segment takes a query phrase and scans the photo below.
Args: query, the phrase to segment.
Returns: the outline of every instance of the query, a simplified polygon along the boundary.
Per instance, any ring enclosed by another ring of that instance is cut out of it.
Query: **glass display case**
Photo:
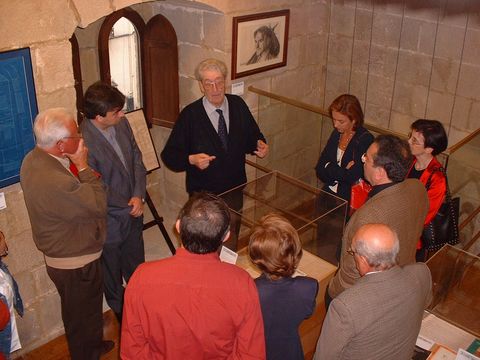
[[[224,245],[238,254],[236,264],[246,270],[254,278],[259,276],[260,272],[250,261],[248,255],[249,236],[252,228],[264,215],[274,212],[286,217],[298,232],[303,246],[303,256],[298,266],[296,275],[305,275],[316,279],[319,283],[319,289],[316,300],[317,306],[314,314],[300,325],[299,331],[306,360],[312,359],[325,314],[324,297],[326,286],[335,273],[337,263],[336,254],[340,245],[344,227],[347,208],[347,202],[342,199],[283,174],[279,172],[257,173],[258,177],[254,180],[220,195],[229,205],[232,217],[231,228],[231,237]]]
[[[347,208],[347,201],[324,191],[313,187],[281,173],[274,171],[261,176],[254,180],[220,195],[230,207],[232,216],[231,237],[224,245],[234,251],[239,252],[248,246],[250,231],[262,216],[274,212],[283,216],[290,221],[299,234],[303,245],[303,249],[337,266],[336,253],[340,245],[344,227]]]
[[[446,245],[426,262],[430,269],[432,276],[433,297],[430,305],[427,310],[436,316],[470,333],[480,339],[480,258],[450,245]]]

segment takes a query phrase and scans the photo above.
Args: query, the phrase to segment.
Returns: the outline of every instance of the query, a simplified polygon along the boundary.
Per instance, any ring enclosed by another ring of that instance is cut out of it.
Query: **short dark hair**
[[[377,153],[374,155],[373,164],[376,167],[382,167],[386,172],[389,179],[393,182],[400,182],[404,180],[411,166],[413,159],[410,148],[407,142],[394,135],[380,135],[375,138],[374,142],[378,147]]]
[[[198,193],[194,193],[180,211],[178,218],[180,221],[180,237],[183,245],[189,252],[197,254],[205,254],[217,251],[221,245],[230,227],[230,213],[228,207],[224,201],[214,195],[203,192]]]
[[[331,104],[328,109],[329,115],[333,118],[332,111],[338,112],[348,117],[354,124],[354,130],[358,127],[362,127],[364,123],[364,114],[361,107],[360,103],[357,97],[353,95],[349,94],[342,94],[335,99]]]
[[[85,116],[89,119],[93,119],[98,115],[104,117],[108,111],[113,111],[118,109],[122,109],[125,103],[125,96],[116,88],[108,84],[98,81],[90,86],[87,90],[84,97],[84,110]]]
[[[259,224],[255,226],[250,237],[249,248],[249,255],[253,263],[270,278],[275,279],[282,277],[290,277],[295,271],[302,256],[302,246],[297,232],[288,220],[281,216],[276,214],[270,214],[261,218]]]
[[[419,119],[411,124],[411,129],[416,131],[422,134],[424,138],[424,148],[428,147],[433,148],[432,155],[436,155],[441,153],[447,148],[448,144],[448,138],[442,123],[436,120]]]

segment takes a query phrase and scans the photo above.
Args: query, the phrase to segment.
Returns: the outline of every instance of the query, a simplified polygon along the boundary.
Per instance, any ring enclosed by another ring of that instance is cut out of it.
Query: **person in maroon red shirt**
[[[126,287],[121,337],[121,358],[126,360],[183,359],[265,359],[265,343],[263,323],[258,294],[253,280],[248,273],[239,267],[220,261],[218,251],[222,244],[230,235],[230,213],[224,201],[206,193],[197,193],[191,197],[181,210],[176,225],[183,245],[172,257],[139,265]]]

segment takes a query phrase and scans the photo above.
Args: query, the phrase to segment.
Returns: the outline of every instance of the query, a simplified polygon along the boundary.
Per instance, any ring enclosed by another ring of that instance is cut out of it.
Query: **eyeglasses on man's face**
[[[219,89],[223,89],[225,85],[225,80],[223,79],[217,79],[213,81],[209,80],[206,80],[202,81],[203,87],[207,90]]]
[[[356,256],[354,255],[358,253],[357,252],[350,248],[351,249],[347,250],[347,253],[352,256]]]
[[[77,134],[70,136],[63,137],[63,139],[79,139],[83,138],[83,135],[79,133],[80,134]]]

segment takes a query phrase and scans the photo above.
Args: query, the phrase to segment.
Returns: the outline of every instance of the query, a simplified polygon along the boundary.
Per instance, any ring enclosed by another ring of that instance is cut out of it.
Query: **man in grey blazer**
[[[101,175],[102,180],[107,186],[108,215],[107,220],[107,236],[102,255],[102,261],[104,274],[105,296],[108,304],[121,323],[124,289],[122,280],[128,281],[138,265],[144,262],[144,247],[142,234],[143,226],[143,205],[146,192],[146,170],[143,164],[141,153],[137,145],[131,128],[122,110],[126,97],[117,89],[101,82],[97,82],[89,87],[85,94],[84,112],[87,118],[81,123],[81,130],[89,151],[88,161],[90,166]]]
[[[361,277],[352,287],[346,290],[333,300],[328,310],[317,346],[314,360],[332,360],[336,359],[353,360],[382,360],[386,359],[405,360],[411,359],[421,324],[423,312],[430,300],[431,288],[431,276],[428,267],[423,263],[410,264],[402,268],[397,265],[396,259],[399,252],[399,240],[396,234],[385,224],[368,224],[359,228],[354,237],[348,253],[352,258]]]
[[[342,240],[342,248],[339,269],[330,282],[326,294],[326,305],[343,291],[354,285],[359,280],[360,276],[353,259],[347,252],[351,245],[353,236],[362,225],[370,223],[380,223],[388,225],[397,233],[400,244],[398,260],[400,266],[415,262],[416,247],[422,231],[424,222],[428,209],[428,199],[424,185],[416,179],[408,179],[404,180],[412,162],[412,158],[408,143],[393,135],[381,135],[376,138],[362,158],[364,165],[364,175],[373,187],[365,204],[353,214],[346,227]]]

